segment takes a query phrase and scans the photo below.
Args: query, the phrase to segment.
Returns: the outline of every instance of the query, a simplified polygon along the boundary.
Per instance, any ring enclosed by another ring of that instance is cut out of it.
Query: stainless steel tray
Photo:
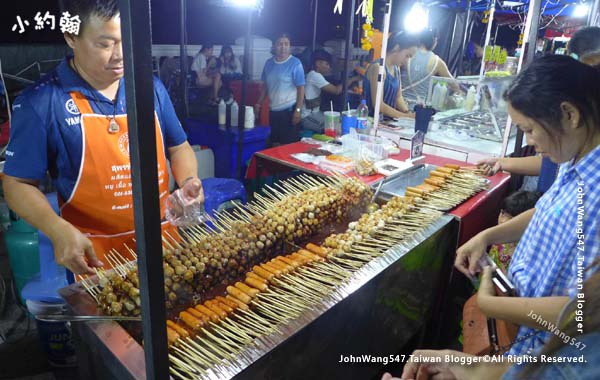
[[[423,183],[425,179],[429,177],[429,173],[438,166],[427,164],[419,164],[388,178],[381,188],[379,196],[384,199],[388,199],[395,196],[404,196],[406,188],[411,186],[415,186]]]

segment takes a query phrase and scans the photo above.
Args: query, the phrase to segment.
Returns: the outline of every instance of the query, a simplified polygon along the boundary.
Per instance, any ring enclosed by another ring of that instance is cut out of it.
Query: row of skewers
[[[208,225],[198,225],[183,229],[163,232],[163,265],[165,281],[166,308],[171,310],[188,303],[194,298],[202,298],[205,293],[219,284],[229,283],[257,265],[280,253],[284,243],[300,243],[332,223],[341,223],[350,213],[363,211],[373,195],[368,187],[357,180],[339,177],[318,178],[303,175],[282,182],[266,189],[263,195],[257,194],[256,201],[245,205],[239,205],[232,211],[217,212],[217,216]],[[98,284],[85,279],[81,282],[96,301],[104,313],[111,315],[135,316],[140,314],[139,284],[136,265],[124,258],[123,254],[114,249],[106,257],[113,270],[97,272]],[[135,258],[135,250],[125,246],[127,256]]]
[[[169,338],[171,369],[172,374],[183,379],[226,377],[228,373],[241,371],[240,358],[245,358],[247,363],[252,361],[248,354],[254,349],[259,349],[272,334],[281,333],[283,326],[321,303],[324,298],[331,295],[365,265],[417,231],[424,228],[441,215],[439,211],[414,206],[411,198],[395,198],[374,214],[387,216],[385,225],[378,224],[374,230],[366,232],[363,239],[343,248],[333,249],[310,244],[289,255],[278,256],[265,263],[255,266],[246,274],[245,279],[227,287],[227,296],[218,296],[180,312],[178,319],[167,322],[167,334]],[[421,225],[405,229],[400,223],[404,217],[421,221]],[[357,221],[354,227],[360,229],[365,219]],[[330,242],[343,234],[327,237]]]
[[[378,210],[361,216],[358,220],[349,224],[346,232],[326,237],[323,247],[308,244],[306,248],[285,256],[277,256],[283,242],[295,244],[318,232],[329,223],[343,221],[350,211],[364,209],[370,199],[370,190],[356,180],[337,178],[321,179],[301,176],[267,188],[264,195],[257,195],[257,201],[230,212],[220,212],[210,226],[195,226],[176,233],[166,233],[163,239],[166,303],[171,308],[183,300],[188,306],[167,323],[172,374],[183,379],[224,377],[242,370],[239,359],[244,357],[251,362],[250,349],[259,347],[270,335],[280,333],[282,327],[316,305],[346,282],[365,265],[436,220],[442,213],[486,186],[486,180],[464,168],[446,167],[437,169],[423,185],[407,189],[406,196],[393,198]],[[110,314],[139,315],[139,286],[135,262],[128,262],[114,249],[108,256],[115,273],[98,272],[98,286],[85,279],[82,283],[103,309]],[[188,296],[210,288],[220,282],[229,283],[224,294],[208,299]],[[136,253],[125,247],[134,258]]]
[[[237,373],[243,369],[239,362],[252,362],[251,351],[260,348],[266,338],[281,332],[281,327],[322,303],[323,299],[351,280],[354,275],[369,262],[385,254],[387,250],[407,239],[439,218],[443,213],[429,201],[436,198],[411,195],[404,197],[395,197],[376,211],[363,215],[355,222],[350,223],[346,232],[327,236],[323,247],[311,244],[290,255],[276,257],[269,262],[254,267],[246,276],[244,282],[237,282],[227,288],[227,295],[210,300],[181,312],[178,320],[169,320],[167,330],[169,338],[171,369],[172,374],[183,379],[223,377]],[[465,173],[456,169],[445,180],[456,179],[464,184],[471,180],[479,187],[483,183],[470,173]]]
[[[479,168],[469,168],[451,164],[450,163],[431,171],[428,178],[421,184],[413,187],[406,187],[406,196],[414,197],[420,199],[426,200],[428,207],[442,211],[448,211],[461,203],[475,194],[487,188],[489,184],[489,180],[481,176],[483,173]]]

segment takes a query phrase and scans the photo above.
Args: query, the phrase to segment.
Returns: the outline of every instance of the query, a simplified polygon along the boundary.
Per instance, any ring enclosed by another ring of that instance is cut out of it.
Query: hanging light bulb
[[[427,28],[428,24],[428,10],[421,1],[417,1],[412,7],[406,16],[404,20],[404,25],[406,32],[410,33],[414,33],[419,32]]]
[[[573,17],[580,18],[585,17],[588,15],[589,9],[589,4],[585,3],[581,3],[576,5],[574,10],[573,13]]]
[[[249,8],[254,8],[257,6],[258,0],[227,0],[228,3],[235,6]]]

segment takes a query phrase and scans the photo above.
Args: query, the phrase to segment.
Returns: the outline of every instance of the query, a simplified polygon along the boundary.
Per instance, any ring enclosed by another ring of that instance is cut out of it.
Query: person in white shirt
[[[219,103],[218,94],[222,84],[221,75],[217,65],[209,65],[210,59],[213,53],[213,45],[203,45],[198,53],[195,57],[192,64],[191,69],[196,72],[196,85],[202,88],[212,87],[212,96],[208,104],[215,105]]]
[[[233,50],[230,45],[224,45],[221,50],[219,58],[220,64],[220,72],[223,79],[241,79],[242,73],[242,67],[239,58],[234,55]]]
[[[322,133],[324,128],[324,116],[320,109],[322,91],[335,95],[341,95],[343,88],[342,84],[334,85],[327,81],[324,76],[331,74],[331,55],[327,52],[323,50],[318,50],[313,53],[312,60],[312,70],[306,75],[305,100],[302,110],[302,124],[303,128]],[[353,83],[362,79],[359,75],[348,79],[347,84],[348,88]]]

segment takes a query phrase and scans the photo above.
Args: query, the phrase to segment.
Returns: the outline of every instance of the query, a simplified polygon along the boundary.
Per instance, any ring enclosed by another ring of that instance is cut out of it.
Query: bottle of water
[[[365,100],[363,99],[361,103],[357,109],[357,132],[362,133],[366,133],[367,131],[367,127],[369,110]]]

